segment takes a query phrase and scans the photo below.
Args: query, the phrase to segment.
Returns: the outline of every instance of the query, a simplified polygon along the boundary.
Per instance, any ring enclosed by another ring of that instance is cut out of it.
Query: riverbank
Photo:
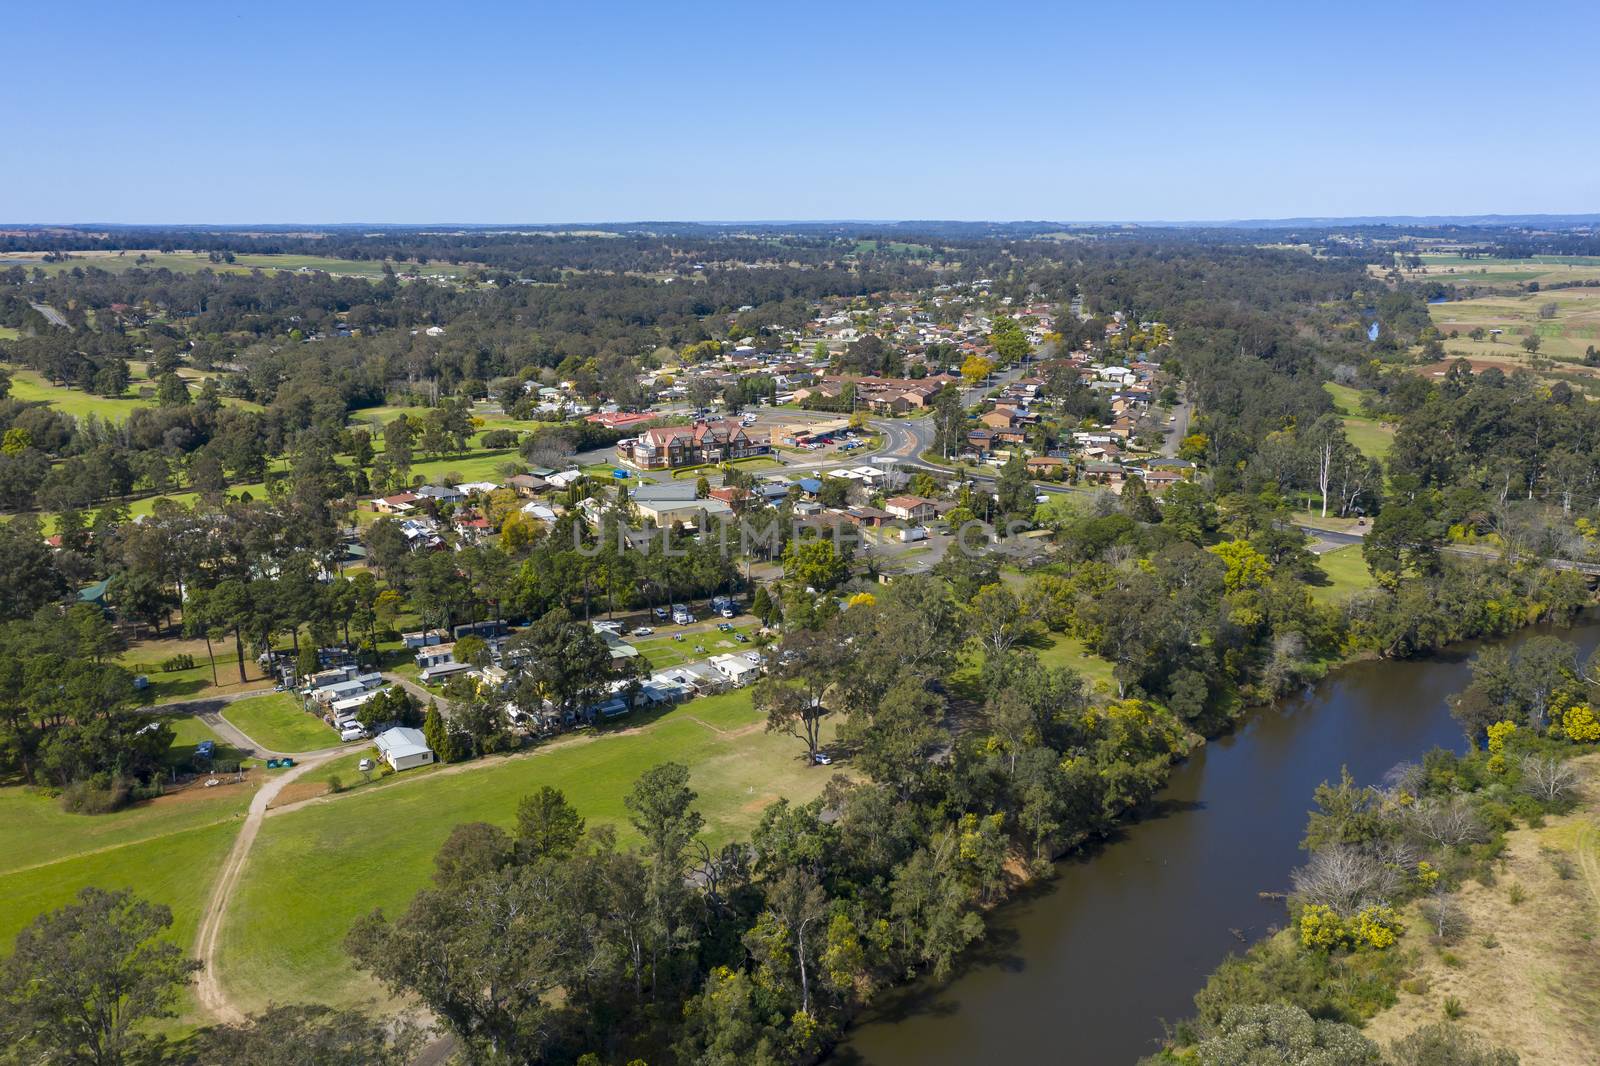
[[[1589,1066],[1600,1061],[1600,954],[1594,943],[1600,932],[1600,752],[1572,759],[1582,776],[1580,806],[1569,814],[1548,817],[1543,825],[1509,831],[1490,883],[1469,882],[1455,895],[1468,929],[1452,945],[1437,944],[1418,905],[1407,909],[1407,930],[1397,947],[1408,956],[1409,979],[1402,981],[1398,1004],[1374,1017],[1363,1031],[1381,1046],[1445,1017],[1447,1003],[1459,1004],[1458,1026],[1520,1054],[1523,1063],[1544,1066]]]
[[[1306,692],[1247,714],[1235,729],[1204,746],[1178,767],[1154,802],[1103,844],[1060,861],[1054,878],[992,913],[990,935],[951,982],[937,986],[926,983],[886,995],[840,1046],[835,1061],[869,1066],[954,1065],[980,1060],[1002,1046],[1014,1055],[1045,1058],[1059,1053],[1058,1034],[1069,1030],[1082,1062],[1131,1062],[1157,1049],[1167,1022],[1191,1015],[1194,994],[1222,958],[1284,923],[1282,903],[1259,893],[1287,890],[1288,871],[1299,863],[1305,814],[1313,788],[1347,768],[1360,781],[1375,781],[1396,762],[1438,746],[1462,751],[1464,743],[1443,699],[1467,684],[1467,659],[1482,644],[1470,641],[1425,661],[1348,661]],[[1577,642],[1584,654],[1600,644],[1600,623],[1586,615],[1573,627],[1533,626],[1496,643],[1515,645],[1547,631]]]

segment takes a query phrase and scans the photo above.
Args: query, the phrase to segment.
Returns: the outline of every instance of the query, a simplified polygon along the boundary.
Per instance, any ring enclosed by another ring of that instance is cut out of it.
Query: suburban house
[[[433,501],[437,503],[457,503],[467,499],[466,494],[456,487],[440,485],[429,485],[421,487],[416,490],[416,496],[420,499]]]
[[[934,501],[918,496],[905,495],[887,498],[884,502],[884,509],[894,518],[909,522],[920,523],[933,519],[937,513]]]
[[[514,490],[519,496],[526,498],[533,498],[549,486],[543,477],[525,473],[512,476],[507,481],[508,486]]]
[[[409,491],[370,501],[372,509],[376,513],[388,515],[403,515],[411,513],[416,508],[417,496]]]
[[[381,757],[396,771],[428,765],[435,761],[435,755],[428,746],[422,731],[413,728],[395,727],[380,733],[374,740]]]
[[[727,420],[683,426],[657,427],[645,430],[639,437],[618,442],[618,456],[642,469],[664,469],[684,466],[716,463],[770,453],[771,446],[768,442],[750,437],[739,423]]]
[[[1026,459],[1026,470],[1029,475],[1037,477],[1055,477],[1061,475],[1065,468],[1065,459],[1049,456],[1033,456]]]

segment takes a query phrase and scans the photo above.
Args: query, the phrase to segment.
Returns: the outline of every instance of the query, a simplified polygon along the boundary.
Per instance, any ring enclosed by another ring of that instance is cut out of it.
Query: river
[[[1465,743],[1447,710],[1444,698],[1466,686],[1472,645],[1464,645],[1445,657],[1419,662],[1364,662],[1343,667],[1307,693],[1256,713],[1234,734],[1210,743],[1175,771],[1153,812],[1098,849],[1062,862],[1053,881],[996,913],[987,942],[958,977],[943,987],[914,986],[888,995],[835,1055],[835,1063],[865,1066],[957,1066],[994,1060],[1104,1066],[1129,1063],[1158,1049],[1163,1020],[1176,1021],[1192,1013],[1192,996],[1227,953],[1245,948],[1233,931],[1252,941],[1286,920],[1282,901],[1258,899],[1258,892],[1286,890],[1289,870],[1304,858],[1298,848],[1316,784],[1338,778],[1342,764],[1362,783],[1376,782],[1388,769],[1437,745],[1464,751]],[[1600,643],[1600,622],[1591,618],[1570,629],[1530,628],[1507,642],[1513,645],[1543,631],[1577,642],[1584,656]]]

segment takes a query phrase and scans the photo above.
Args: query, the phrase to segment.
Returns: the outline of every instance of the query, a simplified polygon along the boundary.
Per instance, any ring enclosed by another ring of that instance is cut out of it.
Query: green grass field
[[[1112,663],[1088,651],[1080,641],[1060,634],[1052,634],[1050,646],[1035,650],[1042,665],[1049,667],[1068,667],[1083,675],[1092,685],[1102,687],[1113,694],[1117,692]]]
[[[402,773],[390,784],[274,815],[266,820],[223,932],[219,966],[230,993],[252,1010],[273,1002],[313,1000],[347,1004],[375,994],[375,988],[352,971],[341,941],[354,919],[376,906],[396,915],[431,874],[433,854],[455,825],[477,819],[510,826],[519,797],[546,783],[561,789],[593,825],[615,825],[624,843],[633,840],[621,800],[642,770],[672,760],[689,765],[709,843],[721,843],[748,832],[768,804],[781,796],[803,801],[819,793],[832,771],[804,766],[802,742],[783,735],[767,735],[746,690],[682,704],[638,729],[623,725],[588,739],[560,743],[543,752],[459,771],[438,771],[407,784]]]
[[[1314,599],[1323,603],[1335,604],[1341,602],[1354,592],[1373,587],[1375,582],[1368,569],[1359,544],[1353,544],[1324,553],[1318,558],[1319,565],[1328,575],[1330,583],[1322,586],[1313,586],[1310,591]]]
[[[725,633],[719,630],[684,634],[682,641],[675,640],[672,633],[668,632],[644,639],[631,641],[655,670],[665,669],[710,656],[733,652],[746,652],[756,650],[755,643],[741,643],[734,639],[732,633]],[[734,631],[751,639],[760,626],[753,623],[735,627]],[[697,646],[705,648],[704,652],[695,652]]]
[[[298,698],[290,693],[273,693],[239,700],[227,705],[222,712],[222,717],[253,740],[273,751],[292,753],[314,751],[336,746],[340,743],[338,734],[324,722],[303,709]]]
[[[1393,442],[1394,428],[1362,412],[1360,390],[1328,381],[1323,387],[1333,398],[1336,410],[1341,414],[1348,440],[1363,454],[1373,458],[1386,459]]]
[[[102,397],[76,389],[50,384],[33,371],[19,368],[8,368],[12,383],[10,395],[16,399],[32,402],[41,401],[49,403],[65,414],[81,419],[91,414],[110,421],[124,421],[132,410],[143,407],[154,407],[156,401],[138,398],[130,392],[119,398]]]

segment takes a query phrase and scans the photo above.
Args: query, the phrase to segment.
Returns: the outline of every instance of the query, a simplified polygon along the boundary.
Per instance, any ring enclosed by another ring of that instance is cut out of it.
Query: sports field
[[[624,844],[633,838],[621,800],[642,770],[672,760],[689,766],[710,842],[717,845],[748,832],[767,804],[782,796],[804,802],[819,792],[833,771],[805,766],[801,741],[779,734],[767,735],[746,690],[684,703],[646,724],[561,741],[528,756],[446,767],[408,783],[401,774],[392,784],[287,810],[266,819],[224,927],[219,970],[229,993],[248,1008],[304,999],[350,1004],[376,992],[350,968],[341,939],[355,918],[376,906],[396,914],[430,875],[433,854],[456,823],[479,820],[510,826],[518,799],[544,783],[560,788],[592,824],[615,825]]]

